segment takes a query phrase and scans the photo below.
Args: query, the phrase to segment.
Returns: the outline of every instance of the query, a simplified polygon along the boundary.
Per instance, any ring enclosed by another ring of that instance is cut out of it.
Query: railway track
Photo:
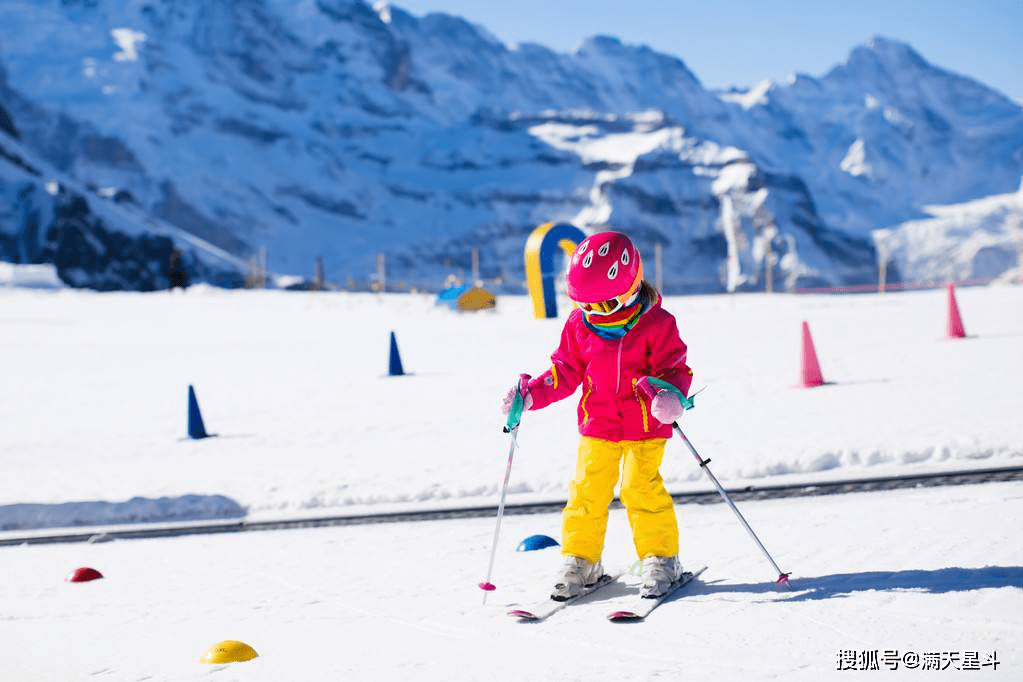
[[[0,547],[24,545],[96,542],[115,540],[158,538],[179,536],[356,525],[486,517],[496,515],[497,507],[486,505],[459,508],[258,521],[188,522],[168,524],[150,524],[106,530],[64,531],[58,533],[0,537]],[[811,483],[726,488],[733,501],[760,500],[894,490],[899,489],[960,485],[1023,480],[1023,467],[1009,467],[899,476],[856,479]],[[557,512],[563,507],[564,501],[506,505],[505,514],[520,515]],[[716,490],[674,493],[672,497],[679,504],[709,504],[722,502]],[[621,508],[616,499],[611,508]]]

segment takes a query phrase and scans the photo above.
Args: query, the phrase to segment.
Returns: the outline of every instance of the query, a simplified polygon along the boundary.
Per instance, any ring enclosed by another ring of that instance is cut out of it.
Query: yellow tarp
[[[476,311],[486,309],[490,309],[496,307],[496,296],[488,291],[478,287],[474,287],[469,289],[459,296],[457,300],[457,306],[459,311]]]

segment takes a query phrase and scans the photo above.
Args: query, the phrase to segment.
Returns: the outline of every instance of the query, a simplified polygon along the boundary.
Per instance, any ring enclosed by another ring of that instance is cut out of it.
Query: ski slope
[[[560,558],[554,549],[525,553],[513,551],[520,539],[535,533],[558,534],[558,515],[506,517],[493,577],[498,588],[483,607],[479,588],[489,555],[494,522],[482,519],[70,545],[26,546],[1,550],[0,670],[10,680],[425,680],[804,680],[845,679],[870,674],[838,670],[839,652],[898,651],[900,656],[958,652],[960,667],[972,650],[981,660],[992,651],[999,664],[968,675],[1015,680],[1023,664],[1023,577],[1017,532],[1023,520],[1023,489],[1018,482],[744,503],[743,512],[784,569],[793,572],[793,592],[777,591],[772,571],[724,504],[680,508],[683,559],[709,565],[701,580],[639,624],[611,624],[604,618],[628,589],[612,586],[536,625],[519,623],[504,614],[509,603],[534,600],[548,588]],[[197,662],[208,647],[226,639],[245,641],[261,655],[253,661],[216,666]],[[633,558],[624,511],[611,516],[605,559],[610,567],[626,567]],[[96,567],[106,578],[90,583],[62,584],[63,575],[81,564]],[[959,679],[952,667],[943,674]]]
[[[777,591],[772,570],[724,504],[680,506],[683,563],[710,567],[677,601],[663,605],[642,625],[614,625],[604,618],[630,587],[613,587],[539,625],[519,624],[505,615],[506,606],[543,595],[560,560],[555,549],[521,554],[514,547],[529,534],[559,535],[557,514],[505,517],[487,606],[480,590],[491,548],[493,518],[87,544],[13,547],[0,550],[0,677],[13,680],[355,680],[845,679],[858,673],[837,668],[874,650],[961,666],[976,658],[980,671],[1012,679],[1022,665],[1023,574],[1017,534],[1023,519],[1023,486],[994,484],[739,503],[747,518],[783,569],[793,573],[793,592]],[[509,445],[498,410],[500,395],[520,371],[541,372],[559,336],[561,320],[532,321],[526,298],[504,297],[495,313],[457,314],[425,297],[196,290],[146,295],[0,289],[0,351],[5,359],[0,405],[0,522],[5,538],[61,527],[180,519],[271,518],[491,503],[495,501]],[[1023,454],[1023,287],[992,286],[956,292],[970,339],[944,340],[945,291],[845,296],[670,297],[700,387],[707,386],[682,424],[726,486],[1018,465]],[[508,500],[563,499],[575,456],[575,405],[573,400],[524,416]],[[672,491],[708,488],[690,455],[671,442],[663,471]],[[827,386],[799,390],[799,332],[803,319],[810,323]],[[605,557],[609,569],[628,567],[635,558],[624,513],[613,511]],[[213,666],[197,662],[207,647],[226,639],[244,640],[261,655],[248,663]],[[185,440],[185,396],[194,383],[211,440]],[[389,331],[395,330],[407,377],[385,377]],[[64,584],[64,575],[87,564],[107,576],[90,584]]]
[[[0,408],[5,424],[0,446],[0,530],[14,530],[124,522],[240,517],[258,519],[495,503],[508,446],[498,407],[501,395],[521,372],[542,373],[559,338],[562,320],[533,320],[526,297],[501,297],[498,311],[459,315],[426,296],[275,292],[233,292],[201,288],[182,293],[100,295],[78,291],[0,290],[0,353],[7,359]],[[1023,287],[994,286],[957,290],[968,340],[944,340],[946,293],[937,291],[841,296],[752,295],[668,298],[665,306],[677,315],[700,393],[682,425],[726,485],[778,483],[1012,465],[1023,463],[1023,314]],[[576,397],[524,417],[508,501],[563,500],[577,445]],[[799,389],[801,321],[810,324],[827,386],[811,390]],[[670,491],[687,491],[707,485],[690,457],[680,449],[661,469]],[[219,437],[195,442],[185,438],[187,385],[194,384],[207,429]],[[387,378],[389,336],[394,330],[407,376]]]

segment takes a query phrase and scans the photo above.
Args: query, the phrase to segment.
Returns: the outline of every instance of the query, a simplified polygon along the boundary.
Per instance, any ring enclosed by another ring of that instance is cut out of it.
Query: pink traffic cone
[[[964,328],[954,292],[954,285],[950,283],[948,286],[948,304],[947,327],[947,334],[948,338],[965,338],[966,334]]]
[[[805,320],[802,324],[802,387],[807,388],[816,387],[825,384],[820,367],[809,328],[808,324]]]

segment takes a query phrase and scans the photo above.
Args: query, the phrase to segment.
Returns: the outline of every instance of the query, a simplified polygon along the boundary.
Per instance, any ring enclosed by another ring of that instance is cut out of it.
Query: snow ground
[[[0,530],[180,519],[330,515],[420,506],[494,504],[508,448],[497,404],[519,372],[542,373],[558,340],[563,320],[533,320],[526,297],[501,297],[497,313],[457,314],[424,296],[240,292],[196,288],[184,294],[97,294],[71,290],[51,292],[0,289],[0,353],[6,359],[0,402],[4,436],[0,439]],[[670,298],[665,305],[677,315],[701,395],[682,425],[725,485],[776,483],[1023,464],[1023,287],[994,286],[957,290],[969,340],[945,341],[945,291],[839,296],[750,295]],[[576,397],[524,417],[508,501],[562,500],[574,466]],[[810,322],[827,387],[798,389],[801,320]],[[700,472],[680,447],[668,455],[662,470],[671,491],[707,489]],[[194,383],[208,430],[220,437],[201,441],[185,440],[186,388]],[[407,377],[386,378],[389,331],[395,330]]]
[[[611,624],[604,617],[628,589],[614,586],[540,624],[519,623],[503,614],[508,603],[533,600],[547,588],[559,559],[555,549],[526,553],[513,551],[519,540],[536,532],[557,535],[558,515],[506,517],[493,577],[498,587],[484,608],[478,587],[489,556],[494,520],[478,519],[71,545],[25,546],[0,550],[0,668],[10,680],[482,680],[823,680],[881,674],[838,670],[839,652],[957,653],[959,667],[971,650],[983,660],[993,651],[999,666],[964,675],[1018,680],[1023,660],[1023,575],[1017,530],[1023,522],[1023,484],[1002,483],[743,503],[740,508],[784,569],[793,571],[794,592],[780,592],[772,585],[773,572],[725,505],[681,507],[683,558],[692,566],[704,561],[710,569],[683,597],[662,606],[642,624]],[[605,558],[609,567],[625,567],[634,559],[624,511],[612,512]],[[228,638],[246,642],[261,655],[251,662],[214,666],[197,663],[209,646]],[[63,575],[79,565],[92,565],[107,576],[93,583],[63,584]],[[914,679],[925,671],[900,666],[899,673]],[[959,679],[951,665],[942,679]]]
[[[681,507],[683,561],[711,567],[680,602],[663,606],[642,625],[611,625],[603,617],[626,589],[617,587],[540,625],[518,624],[504,615],[506,604],[542,596],[560,559],[554,550],[517,554],[518,541],[535,533],[559,536],[558,515],[505,517],[493,581],[500,588],[483,608],[480,590],[492,541],[493,518],[88,544],[10,547],[0,551],[0,678],[15,680],[283,680],[373,679],[460,680],[841,679],[858,673],[837,670],[839,651],[959,654],[996,652],[1001,677],[1019,678],[1023,624],[1023,572],[1018,534],[1023,517],[1023,485],[999,484],[739,503],[746,517],[797,587],[791,594],[775,591],[772,570],[725,505]],[[494,502],[509,443],[500,431],[499,396],[520,371],[542,372],[562,322],[532,321],[526,299],[502,298],[498,312],[459,316],[423,297],[196,290],[183,294],[132,295],[0,290],[0,353],[5,359],[0,396],[0,523],[16,536],[31,528],[177,518],[268,517]],[[756,296],[674,298],[666,303],[678,316],[699,386],[709,386],[683,424],[725,484],[787,482],[1020,464],[1022,451],[1023,288],[991,286],[958,291],[969,340],[944,341],[944,291],[848,296]],[[509,501],[562,498],[575,456],[574,400],[524,419]],[[809,320],[828,387],[797,390],[800,321]],[[674,442],[663,466],[670,489],[708,489],[689,456]],[[249,663],[213,667],[196,662],[208,647],[227,638],[247,642],[262,655]],[[623,512],[614,511],[605,556],[608,568],[625,567],[635,558]],[[194,382],[212,440],[184,440],[186,386]],[[388,334],[394,329],[409,377],[385,378]],[[85,564],[107,576],[92,584],[65,584],[62,577]]]

